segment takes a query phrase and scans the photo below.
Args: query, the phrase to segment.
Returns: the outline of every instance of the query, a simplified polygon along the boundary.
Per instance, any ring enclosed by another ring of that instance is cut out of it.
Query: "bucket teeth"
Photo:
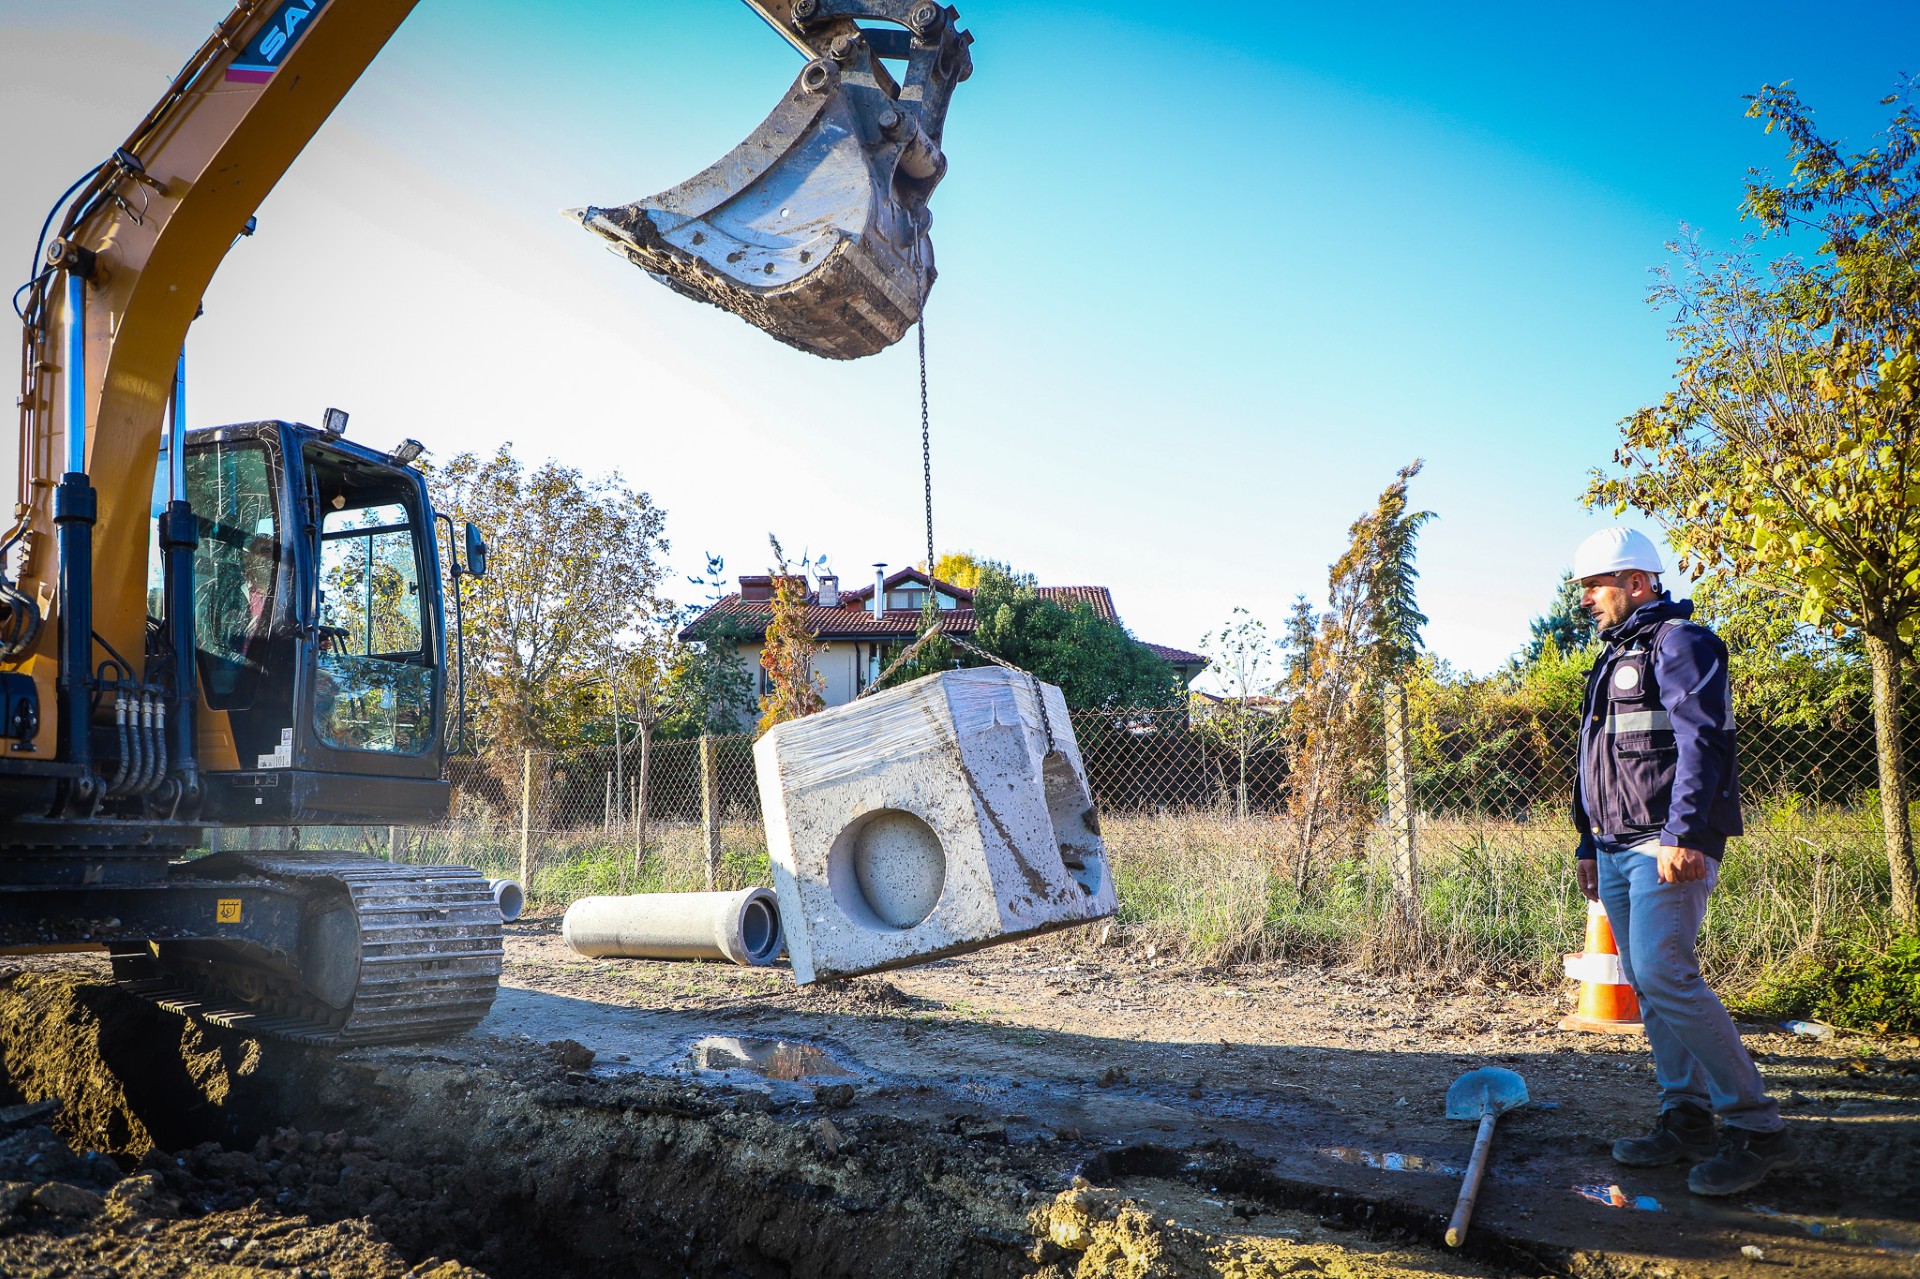
[[[809,63],[780,103],[747,140],[699,175],[658,195],[622,206],[569,209],[566,214],[608,241],[609,248],[677,292],[731,312],[789,345],[827,358],[853,359],[879,352],[900,339],[916,323],[935,276],[926,201],[946,169],[937,141],[946,101],[897,100],[863,44],[845,68],[825,57]]]

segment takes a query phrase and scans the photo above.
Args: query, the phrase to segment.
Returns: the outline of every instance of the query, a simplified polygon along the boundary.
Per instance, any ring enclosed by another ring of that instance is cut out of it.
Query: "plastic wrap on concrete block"
[[[897,967],[1102,918],[1115,911],[1114,890],[1086,775],[1060,690],[1003,668],[984,668],[938,674],[842,707],[776,726],[755,744],[755,761],[773,870],[795,976],[801,984]],[[1035,689],[1047,699],[1044,723]]]

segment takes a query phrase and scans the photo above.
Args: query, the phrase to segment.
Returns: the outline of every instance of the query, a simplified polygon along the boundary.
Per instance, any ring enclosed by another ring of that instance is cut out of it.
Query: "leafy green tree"
[[[1175,669],[1137,642],[1124,627],[1099,617],[1084,601],[1067,608],[1040,595],[1031,575],[1011,573],[992,561],[981,561],[974,599],[976,626],[973,643],[1061,688],[1068,705],[1075,709],[1162,708],[1176,706],[1181,692]]]
[[[465,613],[470,717],[480,743],[494,748],[565,747],[585,740],[588,727],[604,713],[608,656],[621,650],[639,629],[671,612],[673,606],[662,597],[665,514],[645,492],[630,489],[617,472],[593,477],[550,460],[530,470],[505,443],[489,458],[466,452],[424,468],[438,508],[459,523],[470,520],[486,531],[490,549],[488,575],[465,586]]]
[[[1808,230],[1821,238],[1811,261],[1782,252],[1762,261],[1747,252],[1715,255],[1692,243],[1678,248],[1679,265],[1663,274],[1651,300],[1676,312],[1672,335],[1682,353],[1676,387],[1625,421],[1617,476],[1594,475],[1588,502],[1638,509],[1662,522],[1683,561],[1795,600],[1800,621],[1860,637],[1871,670],[1880,798],[1896,918],[1920,930],[1920,877],[1916,877],[1900,694],[1920,631],[1920,132],[1908,80],[1878,146],[1851,156],[1816,130],[1810,110],[1786,87],[1766,86],[1752,98],[1749,115],[1786,134],[1791,169],[1785,181],[1754,174],[1743,207],[1771,240]]]
[[[1581,605],[1582,589],[1569,571],[1563,575],[1547,613],[1530,622],[1530,640],[1521,657],[1522,665],[1530,665],[1540,660],[1549,648],[1562,655],[1578,652],[1589,646],[1598,635],[1591,614]]]
[[[1837,727],[1871,713],[1872,679],[1858,632],[1838,634],[1800,621],[1798,601],[1769,590],[1748,578],[1712,574],[1697,584],[1692,593],[1697,619],[1712,626],[1728,645],[1730,684],[1736,716],[1741,722],[1812,728]]]
[[[683,739],[737,732],[756,704],[750,665],[740,658],[741,642],[754,637],[750,629],[731,613],[717,613],[698,623],[688,641],[674,647],[669,661],[659,734],[662,739]]]

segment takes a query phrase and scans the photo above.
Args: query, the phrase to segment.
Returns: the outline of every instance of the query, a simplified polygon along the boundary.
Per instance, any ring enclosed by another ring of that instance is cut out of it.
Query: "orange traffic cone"
[[[1589,901],[1584,953],[1564,956],[1566,977],[1580,982],[1576,1010],[1559,1023],[1560,1029],[1596,1032],[1631,1032],[1643,1029],[1636,997],[1624,980],[1614,934],[1602,904]]]

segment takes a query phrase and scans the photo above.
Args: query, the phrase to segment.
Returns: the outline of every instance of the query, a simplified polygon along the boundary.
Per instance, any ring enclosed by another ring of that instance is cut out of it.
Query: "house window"
[[[924,607],[928,591],[924,585],[915,584],[891,589],[886,593],[886,609],[891,610],[921,611]],[[935,593],[936,607],[942,611],[956,608],[956,601],[947,595]]]

